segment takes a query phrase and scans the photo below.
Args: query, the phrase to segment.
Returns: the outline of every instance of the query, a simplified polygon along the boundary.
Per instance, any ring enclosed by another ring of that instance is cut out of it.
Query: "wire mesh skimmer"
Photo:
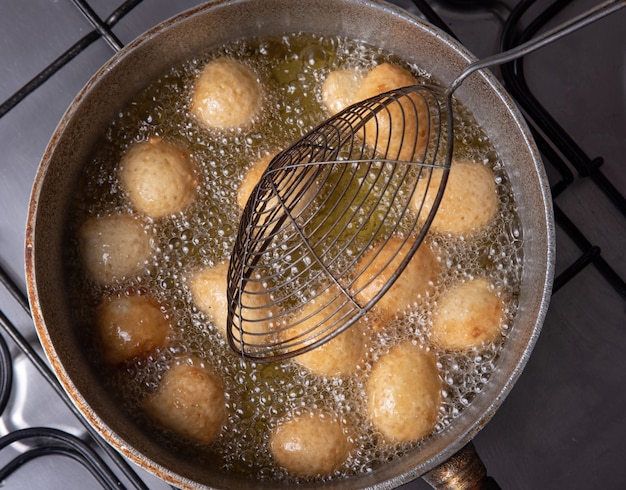
[[[280,360],[304,353],[330,340],[364,317],[400,276],[424,239],[443,196],[453,153],[453,93],[467,76],[480,69],[518,58],[625,6],[624,0],[606,2],[516,48],[471,64],[446,88],[418,85],[393,90],[354,104],[327,120],[273,159],[249,198],[242,216],[228,271],[228,305],[227,335],[230,346],[246,359],[261,361]],[[434,172],[442,172],[441,179],[433,179]]]

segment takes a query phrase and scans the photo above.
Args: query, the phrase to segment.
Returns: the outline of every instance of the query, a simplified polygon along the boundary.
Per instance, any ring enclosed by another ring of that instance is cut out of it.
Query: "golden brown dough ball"
[[[367,123],[365,127],[365,140],[369,146],[376,147],[378,153],[387,154],[387,158],[408,161],[424,161],[423,153],[428,141],[428,113],[423,99],[416,94],[411,94],[400,102],[389,105],[389,111],[381,111],[375,119]],[[354,101],[361,101],[388,91],[417,84],[416,78],[408,71],[396,65],[385,63],[374,68],[365,76],[354,97]]]
[[[393,443],[408,442],[418,440],[430,434],[435,426],[441,401],[442,384],[439,375],[434,355],[408,340],[393,348],[375,363],[366,384],[367,408],[367,417],[383,435],[386,441]]]
[[[373,310],[385,320],[391,319],[397,314],[401,313],[416,302],[432,293],[440,271],[440,265],[436,256],[432,251],[427,241],[423,241],[401,275],[382,298],[374,305]],[[372,249],[366,252],[358,262],[355,269],[359,275],[352,287],[355,292],[355,299],[363,305],[373,298],[394,273],[408,251],[410,243],[401,246],[403,238],[399,237],[391,237],[374,259],[377,249]],[[371,260],[372,262],[364,272],[360,272]],[[378,322],[374,327],[384,324],[384,322]],[[372,280],[373,276],[379,273],[381,274]]]
[[[227,326],[228,304],[227,294],[228,282],[228,261],[216,265],[206,267],[196,272],[191,278],[190,287],[194,301],[200,310],[211,318],[221,335],[226,339],[227,335],[226,330]],[[271,329],[273,312],[271,306],[263,307],[272,302],[261,288],[251,285],[251,290],[258,293],[244,294],[243,303],[247,307],[244,312],[245,320],[242,325],[247,332],[266,333]],[[244,341],[254,343],[257,337],[253,335],[244,335]]]
[[[359,71],[350,69],[342,69],[330,72],[323,83],[322,90],[322,101],[327,110],[332,114],[336,114],[353,103],[354,103],[356,94],[364,77]]]
[[[291,473],[301,476],[327,476],[340,467],[346,461],[353,446],[349,436],[341,423],[329,414],[319,411],[312,411],[302,415],[294,417],[280,424],[273,430],[269,441],[271,453],[277,464]]]
[[[120,164],[120,180],[129,200],[135,209],[152,218],[157,219],[183,211],[195,199],[197,183],[192,163],[185,151],[158,138],[153,137],[146,141],[133,144],[124,156]]]
[[[210,62],[202,69],[195,83],[191,104],[191,111],[197,118],[200,123],[211,129],[230,129],[241,128],[249,126],[260,111],[262,103],[262,88],[255,73],[243,63],[223,57]]]
[[[115,365],[163,347],[168,343],[170,337],[173,333],[168,320],[162,311],[160,305],[151,298],[134,294],[118,297],[106,297],[96,310],[96,323],[102,346],[102,353],[105,360],[109,363]]]
[[[244,209],[246,204],[252,193],[255,187],[259,182],[266,169],[276,154],[277,153],[271,153],[259,159],[250,166],[246,172],[237,192],[237,202],[240,208]]]
[[[228,307],[227,294],[227,279],[228,263],[225,262],[214,266],[209,266],[202,269],[197,272],[191,277],[190,288],[195,303],[198,309],[210,317],[225,339]]]
[[[367,327],[367,320],[362,319],[334,338],[308,352],[294,357],[294,361],[319,376],[346,376],[355,372],[358,364],[365,354],[366,344],[365,332]],[[313,301],[306,304],[298,313],[291,322],[294,326],[282,332],[283,340],[287,340],[301,334],[305,335],[307,330],[321,324],[322,329],[330,326],[336,321],[340,321],[341,317],[349,312],[350,306],[348,305],[342,307],[343,299],[340,295],[335,300],[337,288],[330,288]],[[330,314],[330,318],[325,320]]]
[[[221,378],[213,370],[197,359],[190,359],[179,362],[170,368],[163,377],[156,392],[149,396],[144,402],[144,407],[148,414],[159,424],[179,435],[197,443],[208,445],[212,442],[226,422],[227,416],[226,398]]]
[[[505,318],[503,302],[495,291],[491,288],[488,280],[484,278],[478,278],[467,282],[458,284],[446,291],[437,303],[437,307],[433,314],[433,323],[431,333],[433,342],[440,347],[450,349],[468,349],[496,339],[501,332],[501,328]]]
[[[297,217],[309,204],[320,188],[316,181],[311,182],[317,169],[313,167],[300,167],[293,169],[292,173],[281,173],[279,178],[274,181],[283,202],[282,205],[278,198],[263,196],[263,199],[267,199],[266,203],[257,208],[262,214],[259,225],[263,224],[264,218],[273,219],[273,208],[279,208],[284,204],[290,211],[292,217]],[[251,165],[244,176],[237,193],[237,201],[240,208],[244,209],[255,187],[259,182],[271,162],[278,152],[274,152],[259,159]]]
[[[112,214],[104,216],[88,218],[81,226],[78,233],[82,261],[85,268],[93,279],[102,284],[108,284],[139,272],[141,268],[145,266],[152,252],[153,244],[153,237],[145,228],[141,221],[129,215],[123,214]]]
[[[499,205],[494,174],[492,170],[486,166],[478,163],[463,160],[452,162],[447,183],[442,200],[431,225],[430,230],[442,233],[461,234],[471,234],[481,230],[494,220]],[[419,181],[412,203],[413,209],[417,212],[428,187],[420,217],[426,217],[430,211],[443,174],[442,170],[434,170],[430,183],[424,178]]]

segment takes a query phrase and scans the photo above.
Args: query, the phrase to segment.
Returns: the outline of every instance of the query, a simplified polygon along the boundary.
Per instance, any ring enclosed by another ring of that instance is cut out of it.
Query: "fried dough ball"
[[[333,115],[339,112],[353,103],[357,92],[363,80],[363,76],[359,71],[350,69],[343,69],[330,72],[324,82],[322,88],[322,101],[327,110]]]
[[[214,266],[204,268],[194,274],[191,280],[190,287],[194,301],[198,309],[210,317],[226,339],[226,330],[228,306],[227,295],[227,279],[228,263],[225,262]]]
[[[221,129],[225,130],[248,127],[260,111],[262,98],[262,88],[255,73],[243,63],[228,58],[222,57],[208,63],[201,71],[196,81],[191,102],[191,111],[197,118],[200,123],[210,129]]]
[[[327,476],[337,469],[346,461],[353,446],[349,436],[341,423],[329,414],[316,410],[292,418],[278,425],[271,434],[269,444],[272,455],[278,465],[292,473],[301,476]]]
[[[427,241],[423,241],[403,272],[387,292],[375,305],[372,309],[384,320],[388,320],[401,313],[420,299],[432,293],[440,271],[440,265],[436,256],[432,251]],[[369,302],[392,276],[410,248],[409,243],[402,245],[403,238],[397,236],[389,239],[374,259],[377,249],[371,249],[364,254],[358,262],[355,269],[358,275],[353,286],[355,293],[355,299],[362,304]],[[374,324],[374,329],[378,325],[383,325],[385,321]],[[367,270],[360,272],[362,268],[367,266]]]
[[[501,328],[505,319],[504,304],[496,292],[491,288],[488,280],[484,278],[478,278],[468,282],[459,284],[447,290],[437,303],[437,308],[434,312],[431,333],[433,342],[440,347],[450,349],[468,349],[496,339],[501,332]]]
[[[291,217],[298,217],[315,196],[319,188],[316,181],[309,183],[317,169],[313,166],[295,168],[290,175],[283,174],[275,181],[279,193],[285,206],[290,209]],[[279,152],[275,152],[261,158],[251,165],[244,176],[237,193],[237,201],[240,208],[244,209],[255,187],[259,182],[271,162]],[[275,197],[269,197],[267,203],[262,204],[262,210],[258,208],[268,219],[273,213],[273,209],[281,206],[279,199]],[[259,225],[263,222],[262,218]]]
[[[277,153],[272,153],[262,157],[251,165],[246,172],[237,192],[237,202],[240,208],[244,209],[256,185],[257,185],[268,166],[276,154]]]
[[[102,353],[106,362],[115,365],[163,347],[167,344],[173,332],[169,322],[156,301],[148,297],[134,294],[120,297],[106,297],[98,307],[96,313],[96,324],[102,344]]]
[[[190,287],[196,306],[204,313],[210,317],[225,340],[227,336],[226,330],[227,326],[228,304],[227,294],[228,282],[228,261],[212,266],[208,266],[196,272],[191,278]],[[245,309],[243,313],[244,317],[243,327],[247,332],[266,333],[271,329],[273,312],[271,307],[263,307],[271,302],[269,298],[261,288],[251,284],[250,290],[257,293],[244,294],[243,301]],[[244,342],[254,343],[256,338],[254,335],[244,335]]]
[[[313,373],[320,376],[338,377],[348,375],[355,372],[357,366],[364,356],[366,345],[365,330],[367,326],[367,321],[363,319],[332,339],[308,352],[295,356],[293,360]],[[319,297],[305,305],[292,320],[293,327],[280,333],[284,340],[293,338],[300,334],[306,335],[306,331],[320,324],[322,329],[330,326],[336,321],[341,323],[341,317],[349,312],[350,305],[342,306],[343,296],[337,296],[338,290],[335,288],[331,288],[322,293]],[[330,315],[329,319],[325,318]]]
[[[437,368],[435,355],[409,341],[405,341],[393,348],[376,362],[366,383],[367,409],[367,417],[383,435],[386,441],[393,443],[409,442],[423,438],[433,431],[441,402],[442,385]]]
[[[163,377],[156,392],[149,396],[144,402],[144,407],[147,412],[157,423],[182,436],[197,443],[208,445],[212,442],[226,422],[227,414],[226,399],[222,381],[216,373],[197,359],[191,359],[180,361],[169,369]]]
[[[141,221],[129,215],[123,214],[111,214],[105,216],[88,218],[80,227],[78,234],[81,255],[84,266],[91,277],[101,284],[110,284],[115,281],[137,273],[146,263],[152,252],[153,246],[153,237],[145,228]]]
[[[180,148],[157,138],[153,137],[148,140],[133,144],[123,157],[120,163],[120,180],[129,200],[138,211],[152,218],[157,219],[183,211],[194,200],[196,193],[197,181],[194,175],[193,165],[187,153]]]
[[[406,161],[424,161],[424,151],[428,142],[428,135],[429,117],[424,100],[418,94],[413,93],[408,96],[400,99],[398,103],[393,103],[388,106],[388,111],[381,111],[375,119],[367,123],[365,127],[365,140],[369,146],[374,147],[379,154],[386,154],[388,158]],[[410,72],[396,65],[385,63],[374,68],[365,76],[354,97],[354,101],[361,101],[388,91],[417,84],[417,80]]]
[[[447,183],[442,200],[431,225],[430,230],[442,233],[459,234],[471,234],[481,230],[494,220],[499,206],[495,177],[492,170],[485,165],[465,160],[452,162]],[[421,212],[421,216],[426,217],[430,211],[444,171],[434,170],[429,184],[427,179],[420,179],[412,201],[413,208],[417,213],[427,187],[428,189]]]

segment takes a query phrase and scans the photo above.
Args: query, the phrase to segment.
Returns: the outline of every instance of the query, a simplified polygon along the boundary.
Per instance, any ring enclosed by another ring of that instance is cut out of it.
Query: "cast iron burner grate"
[[[604,195],[625,218],[626,216],[626,200],[616,187],[607,179],[600,168],[604,161],[601,156],[590,158],[542,105],[536,98],[526,82],[524,70],[524,59],[522,58],[502,67],[502,74],[507,88],[524,110],[535,139],[544,157],[544,162],[549,162],[560,174],[561,180],[552,185],[555,218],[556,222],[578,246],[582,253],[579,258],[555,278],[553,290],[557,291],[589,264],[593,264],[602,275],[621,296],[626,300],[626,283],[601,255],[600,247],[591,243],[561,208],[556,199],[575,181],[570,166],[576,170],[578,177],[591,179]],[[536,17],[521,33],[517,34],[517,27],[523,15],[533,4],[535,0],[524,0],[518,4],[506,21],[501,41],[501,49],[505,50],[522,43],[529,39],[570,2],[561,0],[553,3]]]
[[[13,381],[12,358],[4,336],[9,337],[34,366],[86,428],[89,437],[85,440],[61,430],[44,427],[34,427],[13,431],[0,439],[0,451],[17,442],[23,442],[28,448],[0,469],[0,482],[10,482],[11,473],[34,459],[52,455],[62,455],[76,460],[88,470],[103,488],[127,488],[111,467],[116,467],[133,488],[148,489],[146,485],[123,457],[108,445],[80,415],[46,363],[8,318],[0,310],[0,325],[4,333],[0,338],[0,416],[9,403]],[[535,98],[525,82],[522,59],[502,68],[502,73],[507,87],[526,112],[529,124],[546,162],[553,166],[561,176],[560,180],[552,185],[553,198],[560,196],[575,179],[571,166],[578,173],[578,177],[591,179],[622,214],[626,216],[625,199],[601,172],[602,157],[589,158],[541,105]],[[99,39],[104,39],[114,52],[119,51],[124,46],[110,29],[143,0],[127,0],[105,19],[100,18],[85,0],[71,0],[77,8],[95,27],[0,105],[0,118],[7,114],[89,46]],[[623,280],[603,257],[599,246],[593,245],[555,202],[555,215],[557,223],[577,245],[581,251],[580,257],[563,270],[555,279],[554,292],[563,287],[588,265],[593,264],[609,283],[621,296],[626,298],[626,286]],[[527,29],[518,34],[518,22],[533,1],[522,1],[511,13],[504,25],[501,46],[503,50],[524,41],[568,3],[558,0],[537,17]],[[28,301],[23,294],[0,265],[0,280],[2,286],[29,315]],[[453,36],[453,32],[425,0],[412,1],[425,18]],[[106,455],[106,461],[94,447]],[[492,7],[498,2],[489,1]]]

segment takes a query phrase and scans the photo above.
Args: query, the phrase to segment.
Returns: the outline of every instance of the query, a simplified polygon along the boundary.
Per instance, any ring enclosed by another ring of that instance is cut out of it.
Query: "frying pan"
[[[385,49],[426,69],[445,85],[451,82],[474,57],[446,34],[402,10],[384,2],[362,0],[233,0],[212,2],[185,12],[155,27],[124,48],[93,76],[70,106],[53,135],[43,157],[35,179],[29,207],[25,247],[28,294],[40,341],[60,382],[82,414],[111,445],[140,466],[176,486],[188,488],[285,488],[279,483],[252,481],[198,464],[161,445],[139,428],[103,388],[75,334],[68,294],[64,291],[63,238],[69,206],[82,170],[108,125],[127,102],[173,65],[238,38],[303,31],[360,39]],[[445,488],[470,488],[484,471],[471,448],[471,439],[488,422],[520,376],[540,332],[551,292],[555,247],[553,216],[548,184],[538,151],[522,116],[506,92],[491,73],[479,72],[469,77],[455,93],[486,132],[505,165],[516,201],[522,232],[524,261],[518,310],[495,371],[484,389],[449,427],[430,438],[427,444],[369,473],[323,483],[328,488],[392,488],[425,474],[431,484]]]

